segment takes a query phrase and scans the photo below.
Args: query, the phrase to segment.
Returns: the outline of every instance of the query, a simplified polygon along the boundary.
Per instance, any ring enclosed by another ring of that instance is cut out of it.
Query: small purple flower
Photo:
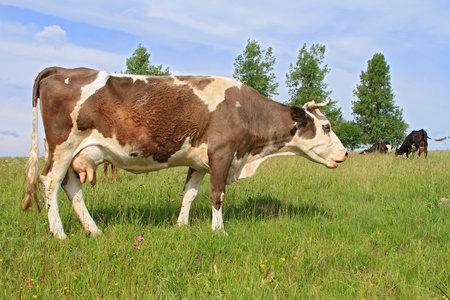
[[[145,239],[141,236],[137,236],[137,240],[140,241],[144,240]]]
[[[171,199],[170,202],[173,203],[174,201],[174,199]]]
[[[179,196],[183,196],[183,193],[179,193]]]
[[[140,250],[141,249],[139,245],[138,244],[135,248],[138,250]]]
[[[137,243],[133,243],[133,245],[131,246],[136,247],[137,245]]]

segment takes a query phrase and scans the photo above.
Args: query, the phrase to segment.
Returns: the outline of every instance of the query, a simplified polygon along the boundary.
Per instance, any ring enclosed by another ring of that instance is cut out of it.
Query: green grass
[[[285,299],[442,299],[445,293],[450,294],[450,180],[450,151],[431,151],[426,160],[396,158],[392,155],[359,155],[355,153],[334,171],[300,158],[277,158],[264,163],[253,178],[237,182],[228,187],[224,211],[225,228],[229,236],[211,233],[211,204],[209,198],[209,184],[207,175],[191,210],[190,227],[179,228],[175,225],[181,205],[181,193],[187,169],[171,169],[137,176],[121,171],[117,182],[103,181],[99,176],[97,186],[84,185],[85,200],[89,210],[104,234],[96,238],[86,236],[66,196],[60,193],[60,213],[68,239],[61,242],[49,235],[46,213],[22,212],[20,208],[23,187],[25,158],[0,158],[0,299]],[[145,240],[138,242],[136,236],[143,236]],[[132,246],[139,243],[140,251]]]

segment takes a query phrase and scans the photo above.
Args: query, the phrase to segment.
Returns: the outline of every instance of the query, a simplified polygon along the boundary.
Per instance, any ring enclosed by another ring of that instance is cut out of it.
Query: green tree
[[[387,63],[383,54],[379,53],[375,53],[372,59],[368,61],[367,72],[362,71],[360,76],[361,82],[352,93],[360,100],[352,101],[352,109],[356,122],[360,127],[362,131],[362,144],[370,144],[381,139],[398,144],[402,142],[406,130],[409,126],[403,119],[402,112],[404,111],[394,104],[394,95],[391,86],[390,66]]]
[[[290,99],[286,104],[291,105],[302,106],[306,103],[313,100],[317,103],[323,102],[333,91],[326,91],[328,85],[324,81],[325,77],[330,71],[327,64],[322,66],[326,49],[324,45],[313,44],[308,51],[305,43],[299,52],[295,65],[290,64],[289,71],[286,75],[286,83],[290,97]],[[343,121],[341,108],[336,108],[336,101],[331,101],[330,105],[321,109],[321,110],[328,118],[332,125],[336,126]]]
[[[344,146],[353,150],[358,148],[361,146],[362,132],[361,128],[353,121],[349,121],[343,120],[339,125],[334,127],[333,130],[339,138]]]
[[[275,74],[273,72],[273,67],[276,61],[275,57],[273,55],[271,46],[265,50],[261,50],[261,47],[257,41],[248,39],[244,52],[236,57],[234,64],[235,69],[233,74],[233,78],[243,83],[252,87],[262,95],[269,98],[274,95],[278,95],[277,88],[278,90],[278,85]]]
[[[127,69],[124,74],[150,75],[158,75],[156,76],[165,75],[171,75],[168,67],[162,71],[162,65],[157,66],[151,65],[150,58],[151,54],[147,52],[147,49],[140,44],[139,44],[137,48],[134,52],[131,57],[126,59],[126,63]]]

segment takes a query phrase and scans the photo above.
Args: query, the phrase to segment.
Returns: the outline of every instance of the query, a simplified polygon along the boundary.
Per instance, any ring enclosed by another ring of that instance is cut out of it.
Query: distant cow
[[[25,196],[22,205],[23,210],[29,209],[32,200],[37,198],[36,186],[39,177],[42,184],[51,233],[62,240],[66,237],[58,210],[58,191],[62,186],[86,232],[94,236],[100,232],[85,205],[82,194],[82,184],[87,180],[95,184],[95,171],[98,165],[106,161],[133,173],[140,173],[181,166],[189,167],[183,194],[183,203],[177,223],[181,225],[188,224],[189,211],[205,173],[210,173],[210,196],[212,203],[212,229],[223,231],[222,204],[225,199],[225,185],[254,175],[258,167],[265,159],[276,156],[295,155],[302,156],[331,168],[335,168],[347,158],[347,151],[332,130],[329,121],[317,108],[330,104],[330,100],[324,103],[308,102],[303,108],[283,105],[261,96],[254,89],[234,80],[222,77],[182,76],[140,76],[108,73],[85,68],[69,69],[53,67],[42,71],[36,78],[33,91],[33,129],[32,144],[26,170]],[[41,112],[48,145],[49,153],[42,175],[38,177],[37,108],[38,97],[41,103]]]
[[[392,146],[390,143],[384,142],[376,142],[378,143],[374,143],[369,149],[365,150],[364,150],[359,154],[364,154],[371,153],[375,152],[386,153],[392,152]]]
[[[398,155],[402,155],[406,153],[407,159],[410,152],[414,152],[418,150],[418,158],[421,154],[423,152],[426,159],[427,155],[427,145],[428,147],[427,138],[436,141],[441,141],[446,139],[446,137],[439,139],[435,139],[428,137],[427,132],[423,129],[421,129],[417,131],[413,131],[408,135],[407,135],[404,141],[400,147],[396,149],[395,153],[398,157]]]

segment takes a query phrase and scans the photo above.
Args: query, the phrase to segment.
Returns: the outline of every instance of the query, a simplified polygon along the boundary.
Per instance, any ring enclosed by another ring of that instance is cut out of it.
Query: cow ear
[[[292,119],[293,120],[296,122],[303,123],[307,122],[306,121],[306,114],[304,109],[296,106],[290,106],[290,111]]]

